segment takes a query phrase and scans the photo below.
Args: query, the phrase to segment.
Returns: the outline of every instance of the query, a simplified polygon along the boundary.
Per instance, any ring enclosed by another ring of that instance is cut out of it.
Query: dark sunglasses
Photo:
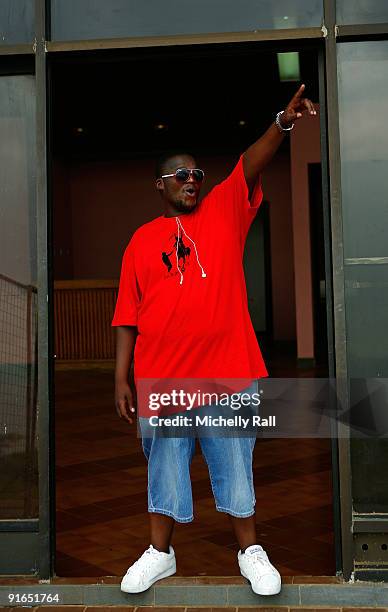
[[[203,170],[195,168],[195,169],[182,168],[178,168],[174,173],[162,175],[161,178],[174,177],[181,182],[186,182],[189,178],[191,174],[196,182],[203,182],[205,174]]]

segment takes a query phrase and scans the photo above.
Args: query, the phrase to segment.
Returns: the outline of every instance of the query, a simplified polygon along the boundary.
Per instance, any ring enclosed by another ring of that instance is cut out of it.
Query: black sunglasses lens
[[[190,175],[190,170],[186,168],[180,168],[176,170],[176,179],[184,182],[188,180]],[[198,169],[193,169],[192,172],[194,180],[198,182],[202,182],[204,178],[204,173],[202,170]]]
[[[177,180],[184,181],[188,180],[190,173],[188,169],[184,168],[181,168],[176,171],[176,176]]]
[[[193,177],[197,182],[201,182],[202,181],[204,177],[204,173],[202,170],[198,169],[194,169],[193,172]]]

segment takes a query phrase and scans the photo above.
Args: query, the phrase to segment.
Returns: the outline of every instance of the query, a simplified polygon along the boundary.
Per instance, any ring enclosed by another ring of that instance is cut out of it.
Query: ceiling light
[[[299,52],[286,52],[284,53],[277,53],[278,66],[279,74],[280,81],[300,81],[300,71]]]
[[[246,121],[244,120],[239,120],[238,123],[239,126],[244,126],[246,125]]]
[[[167,129],[167,125],[162,123],[160,123],[155,125],[155,129],[159,130],[160,131]]]

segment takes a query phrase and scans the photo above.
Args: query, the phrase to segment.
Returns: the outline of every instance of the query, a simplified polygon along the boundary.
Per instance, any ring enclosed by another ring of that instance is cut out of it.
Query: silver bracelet
[[[282,111],[278,112],[276,116],[275,122],[277,126],[281,132],[285,131],[289,131],[293,129],[295,124],[294,123],[290,126],[292,127],[285,128],[281,125],[279,117],[284,113],[283,109]]]

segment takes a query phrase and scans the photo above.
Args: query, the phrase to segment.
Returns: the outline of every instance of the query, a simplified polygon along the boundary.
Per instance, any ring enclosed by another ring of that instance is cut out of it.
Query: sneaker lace
[[[258,551],[250,555],[251,560],[253,564],[257,565],[261,565],[262,567],[267,569],[268,573],[275,573],[274,569],[271,565],[266,552],[264,551]]]
[[[151,545],[132,566],[127,570],[127,574],[129,574],[136,570],[140,570],[141,575],[145,576],[151,568],[154,560],[158,557],[159,552]]]

